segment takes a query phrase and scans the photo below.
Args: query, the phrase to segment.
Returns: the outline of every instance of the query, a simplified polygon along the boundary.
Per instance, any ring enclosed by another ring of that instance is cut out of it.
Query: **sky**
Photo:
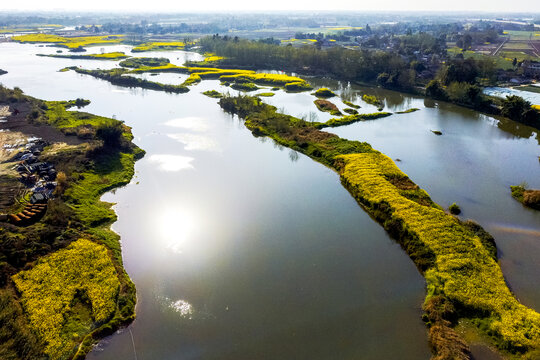
[[[97,0],[87,1],[65,0],[26,0],[17,2],[1,1],[0,10],[64,10],[75,11],[98,10],[163,12],[164,11],[225,11],[300,10],[345,10],[352,11],[356,10],[381,11],[449,11],[517,12],[540,13],[540,0],[522,0],[518,1],[498,0],[364,0],[341,0],[337,1],[321,0],[274,0],[270,1],[220,0],[191,1],[173,0],[161,0],[157,2],[153,2],[126,0]],[[159,5],[159,9],[154,8]]]

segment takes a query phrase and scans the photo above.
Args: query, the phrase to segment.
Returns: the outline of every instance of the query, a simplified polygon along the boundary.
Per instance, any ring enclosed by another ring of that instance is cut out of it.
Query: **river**
[[[0,43],[0,67],[8,71],[0,80],[7,87],[19,86],[29,95],[48,100],[63,100],[81,97],[93,101],[84,111],[125,120],[133,129],[136,144],[148,152],[136,165],[136,176],[129,185],[104,196],[103,200],[113,202],[119,218],[112,228],[122,236],[124,266],[138,288],[137,319],[130,327],[104,340],[87,359],[428,359],[430,355],[425,328],[420,318],[425,289],[423,279],[405,253],[360,207],[340,184],[338,175],[308,158],[260,138],[254,138],[238,119],[222,112],[215,100],[200,94],[206,90],[225,90],[216,79],[201,82],[184,95],[147,90],[121,88],[97,79],[72,72],[58,72],[62,67],[111,68],[119,62],[35,57],[35,53],[55,53],[56,48]],[[463,209],[463,217],[475,219],[496,237],[505,276],[521,301],[539,311],[540,290],[533,280],[540,274],[540,216],[511,198],[508,186],[525,181],[532,187],[540,188],[539,139],[536,131],[513,122],[498,120],[445,103],[438,103],[393,92],[352,86],[328,80],[309,79],[315,85],[329,87],[361,106],[360,112],[376,111],[357,97],[365,92],[383,97],[388,111],[418,107],[419,111],[329,130],[343,137],[365,141],[395,159],[402,159],[397,165],[444,207],[456,201]],[[277,90],[275,97],[263,99],[292,115],[326,120],[330,116],[317,110],[309,93],[289,94]],[[198,54],[180,51],[137,54],[137,56],[165,56],[177,64],[202,58]],[[159,75],[162,82],[184,81],[180,74]],[[128,45],[102,47],[107,51],[129,51]],[[435,136],[430,130],[442,130],[443,136]],[[88,52],[100,52],[100,46]],[[343,110],[342,101],[334,101]]]

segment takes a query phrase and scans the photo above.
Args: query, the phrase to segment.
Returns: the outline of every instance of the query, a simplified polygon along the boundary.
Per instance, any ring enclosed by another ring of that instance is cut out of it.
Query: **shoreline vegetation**
[[[114,85],[129,87],[135,87],[177,93],[184,93],[189,91],[188,86],[196,84],[206,79],[217,79],[237,90],[248,91],[258,90],[258,86],[271,86],[275,88],[282,88],[288,92],[298,92],[312,90],[311,84],[301,78],[284,74],[258,73],[252,70],[232,69],[224,69],[213,67],[188,67],[171,64],[167,58],[143,58],[129,58],[119,63],[121,67],[108,70],[90,70],[79,68],[75,66],[62,69],[61,71],[72,70],[82,74],[88,75],[108,81]],[[172,73],[189,74],[189,78],[179,85],[169,85],[137,78],[128,75],[143,73]]]
[[[536,210],[540,210],[540,190],[531,189],[527,189],[527,184],[521,184],[514,186],[510,186],[511,194],[514,198],[525,206]]]
[[[124,35],[109,35],[91,36],[69,37],[39,33],[37,34],[32,34],[20,35],[12,37],[11,40],[21,43],[51,43],[56,47],[66,48],[73,52],[81,52],[86,51],[83,47],[90,46],[113,44],[120,44],[124,39]]]
[[[101,194],[129,183],[134,175],[134,164],[145,152],[132,143],[133,137],[130,128],[117,120],[66,109],[77,104],[82,106],[88,102],[81,99],[67,102],[44,101],[24,95],[18,87],[12,90],[0,86],[0,102],[21,112],[17,114],[47,136],[49,128],[54,128],[55,138],[49,140],[39,159],[54,165],[58,172],[56,189],[53,198],[48,201],[46,212],[38,222],[25,226],[17,226],[8,222],[0,222],[2,238],[0,245],[0,323],[3,331],[0,335],[0,352],[3,358],[19,358],[84,359],[95,343],[133,321],[135,314],[136,293],[134,285],[123,268],[119,235],[109,228],[117,219],[110,203],[100,201]],[[9,213],[19,211],[20,203],[16,202],[12,207],[0,209]],[[5,180],[17,185],[19,178],[13,177]],[[24,205],[26,199],[17,199]]]
[[[170,50],[180,50],[184,49],[186,44],[183,42],[148,42],[136,45],[131,51],[134,52],[141,52],[161,50],[163,51]]]
[[[470,350],[466,342],[455,330],[459,320],[468,319],[476,331],[482,334],[506,356],[535,360],[540,354],[540,314],[518,302],[507,286],[497,260],[497,251],[494,240],[481,226],[471,221],[462,221],[447,213],[401,171],[390,158],[375,150],[367,143],[342,139],[335,135],[321,131],[313,124],[291,116],[278,113],[276,107],[265,104],[258,97],[242,96],[225,96],[218,101],[224,111],[237,115],[245,120],[245,126],[256,136],[267,136],[279,144],[298,151],[327,166],[339,173],[343,185],[366,211],[402,246],[426,279],[427,287],[423,319],[428,329],[433,359],[470,359]]]
[[[395,52],[355,50],[337,46],[320,50],[313,46],[293,47],[242,39],[236,40],[228,36],[213,35],[201,38],[199,44],[203,51],[211,52],[224,57],[220,66],[233,68],[240,67],[254,69],[283,68],[300,74],[327,77],[335,79],[384,88],[428,97],[433,99],[452,103],[492,115],[500,115],[540,130],[540,111],[525,100],[518,101],[513,97],[502,99],[484,95],[478,81],[481,80],[479,65],[472,59],[450,58],[433,78],[417,83],[417,73],[411,64]],[[381,108],[384,103],[368,94],[363,100]]]
[[[109,52],[111,53],[93,54],[84,55],[58,54],[37,54],[37,56],[46,57],[62,58],[77,59],[100,60],[118,60],[123,59],[131,57],[122,52]]]

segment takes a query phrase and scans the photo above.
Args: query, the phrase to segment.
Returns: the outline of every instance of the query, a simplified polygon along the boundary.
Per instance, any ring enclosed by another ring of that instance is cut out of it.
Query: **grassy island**
[[[134,57],[123,61],[119,63],[120,66],[128,68],[132,68],[136,69],[144,67],[157,67],[164,66],[170,64],[170,60],[166,58],[158,58],[138,57]]]
[[[238,90],[251,91],[259,89],[256,85],[280,87],[290,92],[306,91],[312,89],[306,81],[300,78],[283,74],[257,73],[251,70],[231,69],[223,69],[212,67],[188,67],[171,64],[167,58],[146,58],[142,57],[123,60],[120,64],[123,67],[109,70],[88,70],[75,67],[65,68],[84,74],[100,78],[108,81],[115,85],[160,90],[170,92],[181,93],[189,91],[188,86],[196,84],[207,79],[218,79],[227,84],[233,84],[232,87]],[[191,74],[182,85],[168,85],[136,78],[128,75],[133,74],[149,73],[172,73]]]
[[[512,197],[513,197],[524,205],[533,209],[540,210],[540,190],[527,189],[525,185],[518,185],[514,186],[510,186]]]
[[[417,108],[411,108],[403,111],[399,111],[395,113],[397,114],[405,114],[415,112],[421,110]]]
[[[47,57],[62,58],[76,59],[97,60],[118,60],[130,57],[122,52],[110,52],[108,53],[97,54],[79,55],[75,55],[47,54],[49,55],[43,54],[37,54],[37,56]]]
[[[0,86],[0,102],[20,111],[11,115],[28,121],[26,127],[35,129],[43,136],[45,146],[39,155],[39,161],[56,168],[56,187],[51,198],[41,205],[47,210],[35,221],[22,227],[3,217],[0,221],[0,321],[2,331],[0,335],[0,357],[7,359],[83,359],[97,341],[132,321],[135,315],[136,289],[123,268],[119,236],[109,228],[117,218],[110,204],[100,201],[101,195],[110,190],[129,183],[134,174],[134,162],[145,153],[133,144],[131,130],[120,121],[87,113],[66,110],[78,102],[45,102],[25,95],[17,88],[12,90]],[[29,199],[19,198],[15,203],[2,205],[0,212],[11,214],[19,211]],[[2,185],[10,188],[19,183],[18,177],[2,178]],[[80,98],[78,103],[86,102]]]
[[[214,98],[221,98],[223,95],[219,92],[215,90],[209,90],[204,92],[203,93],[203,94],[209,97]]]
[[[66,37],[55,35],[39,33],[37,34],[29,34],[16,36],[12,37],[12,40],[22,43],[52,43],[56,45],[54,46],[67,48],[71,50],[80,49],[89,46],[108,44],[117,44],[124,40],[124,35],[113,35],[91,36]]]
[[[351,102],[346,100],[342,100],[344,104],[352,108],[357,109],[361,108],[362,107]]]
[[[130,51],[135,52],[143,52],[147,51],[166,50],[181,50],[185,48],[185,43],[181,42],[146,42],[148,43],[143,43],[136,46]]]
[[[174,93],[184,93],[190,90],[184,85],[175,85],[163,84],[158,82],[154,82],[142,79],[127,75],[129,72],[122,69],[104,70],[87,70],[73,67],[69,69],[76,71],[78,73],[88,75],[108,81],[114,85],[126,87],[137,87],[145,89],[156,90]]]
[[[341,118],[333,118],[324,123],[314,122],[313,126],[319,129],[327,127],[334,127],[351,124],[359,121],[372,120],[387,117],[392,115],[392,113],[386,112],[377,112],[379,113],[359,114],[355,114],[339,117]]]
[[[427,294],[424,304],[425,313],[423,318],[429,330],[429,340],[435,359],[470,359],[470,351],[465,341],[454,329],[459,319],[470,319],[474,329],[485,336],[505,355],[527,359],[537,359],[540,354],[540,314],[519,303],[506,284],[497,260],[497,252],[493,238],[477,224],[471,221],[463,222],[447,213],[401,171],[390,158],[373,149],[370,144],[342,139],[335,135],[321,131],[310,123],[294,117],[278,113],[275,107],[263,103],[259,98],[245,96],[229,97],[221,98],[220,105],[226,111],[236,114],[245,119],[245,126],[256,136],[268,136],[278,143],[298,151],[335,170],[340,174],[342,183],[366,211],[385,228],[388,233],[399,242],[424,276],[427,284]]]
[[[314,101],[315,104],[320,111],[324,112],[328,112],[333,115],[338,115],[338,116],[342,115],[337,106],[331,102],[327,100],[326,100],[319,99]]]
[[[321,88],[317,90],[316,91],[313,95],[314,95],[320,98],[328,98],[337,96],[336,94],[329,89],[327,88]]]
[[[379,108],[383,107],[383,102],[375,96],[365,94],[362,96],[362,100],[367,103],[378,107]]]

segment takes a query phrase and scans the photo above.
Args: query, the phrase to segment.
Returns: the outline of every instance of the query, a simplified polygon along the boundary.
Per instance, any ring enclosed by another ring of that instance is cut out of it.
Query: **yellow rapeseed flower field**
[[[519,303],[506,285],[501,269],[483,245],[478,237],[464,226],[454,217],[439,209],[419,204],[400,195],[399,191],[387,178],[405,176],[388,156],[380,153],[363,153],[339,156],[344,163],[341,176],[343,182],[356,198],[365,203],[374,204],[388,203],[393,212],[393,216],[403,221],[408,230],[417,235],[420,241],[436,255],[435,265],[425,272],[428,296],[443,295],[462,306],[487,315],[488,331],[500,340],[500,344],[507,344],[514,348],[521,349],[540,347],[540,314]]]
[[[77,344],[77,337],[64,331],[65,323],[70,320],[65,317],[71,312],[77,292],[84,292],[91,305],[91,315],[94,323],[102,323],[108,320],[113,314],[116,308],[116,300],[120,286],[118,276],[107,249],[103,246],[88,240],[80,239],[64,249],[51,254],[40,259],[32,269],[20,272],[12,277],[17,289],[21,294],[21,300],[28,317],[30,325],[46,343],[45,353],[52,359],[64,358]]]

